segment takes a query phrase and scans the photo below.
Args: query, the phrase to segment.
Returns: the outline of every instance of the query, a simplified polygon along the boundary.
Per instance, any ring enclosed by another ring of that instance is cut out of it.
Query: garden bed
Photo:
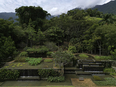
[[[14,63],[9,63],[11,64],[7,63],[1,68],[10,69],[36,69],[49,68],[47,69],[52,68],[53,68],[53,62],[45,63],[47,62],[42,62],[39,64],[35,66],[28,65],[30,64],[27,62],[12,62]]]

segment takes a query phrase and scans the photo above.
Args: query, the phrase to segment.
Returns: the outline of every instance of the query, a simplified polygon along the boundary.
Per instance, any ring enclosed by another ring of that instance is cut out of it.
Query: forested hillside
[[[16,19],[19,17],[15,15],[17,14],[15,13],[7,13],[3,12],[5,13],[0,13],[0,18],[6,19],[10,19],[8,18],[12,17],[14,21]]]
[[[91,9],[97,9],[101,12],[106,13],[116,14],[116,1],[110,1],[110,2],[103,5],[100,5],[96,6],[93,8]]]
[[[0,19],[0,55],[1,60],[0,62],[5,61],[9,56],[13,57],[17,52],[19,50],[27,49],[28,47],[43,46],[43,45],[53,49],[57,46],[58,48],[62,48],[63,50],[67,50],[78,53],[83,53],[81,52],[87,53],[103,55],[116,55],[116,16],[114,15],[108,14],[104,14],[96,10],[89,9],[85,10],[81,10],[77,9],[68,11],[67,14],[63,13],[58,17],[54,17],[49,20],[46,19],[47,16],[51,14],[44,10],[40,7],[29,6],[23,6],[21,7],[16,9],[15,11],[19,18],[18,22],[14,23],[13,22],[12,20],[8,20]]]

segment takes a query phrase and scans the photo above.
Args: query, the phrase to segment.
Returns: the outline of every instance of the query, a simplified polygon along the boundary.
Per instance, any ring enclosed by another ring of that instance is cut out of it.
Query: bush
[[[112,68],[105,68],[104,71],[106,73],[110,73],[110,75],[116,75],[116,73],[114,69]]]
[[[97,81],[103,81],[103,79],[101,77],[97,76],[93,76],[94,80]]]
[[[26,61],[28,61],[29,65],[35,66],[39,64],[40,64],[43,59],[41,58],[27,58]]]
[[[89,56],[85,54],[79,54],[79,57],[84,58],[88,58]]]
[[[39,68],[38,73],[41,77],[44,77],[55,76],[59,76],[59,73],[52,69],[40,69]]]
[[[77,51],[75,46],[69,46],[68,51],[71,51],[72,53],[76,53]]]
[[[49,82],[63,82],[65,80],[64,76],[55,77],[49,76],[50,77],[46,80]]]
[[[19,54],[20,57],[25,56],[25,57],[28,56],[28,52],[24,52],[26,51],[22,52]]]
[[[44,59],[44,62],[52,62],[54,60],[50,59]]]
[[[53,52],[47,52],[47,56],[51,57],[51,56]]]
[[[8,80],[6,79],[14,80],[18,78],[19,76],[19,71],[17,70],[12,70],[4,69],[0,69],[0,80]]]
[[[45,45],[50,51],[57,51],[58,49],[58,48],[55,43],[51,42],[46,42]]]
[[[16,57],[15,60],[15,62],[26,62],[26,57]]]

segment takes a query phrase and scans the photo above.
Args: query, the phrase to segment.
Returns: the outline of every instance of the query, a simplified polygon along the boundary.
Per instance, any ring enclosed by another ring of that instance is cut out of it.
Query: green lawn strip
[[[97,60],[112,60],[112,57],[110,56],[95,56],[94,58]]]
[[[105,81],[93,81],[96,85],[101,86],[116,86],[116,78],[105,78]]]

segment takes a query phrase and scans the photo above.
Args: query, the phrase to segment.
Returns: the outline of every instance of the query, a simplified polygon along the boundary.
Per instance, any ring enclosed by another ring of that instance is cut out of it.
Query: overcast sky
[[[77,7],[84,8],[92,7],[96,5],[101,5],[105,3],[107,3],[112,0],[0,0],[0,12],[15,12],[15,9],[22,6],[39,6],[43,8],[45,10],[52,15],[57,15],[63,13],[65,13],[69,10],[73,9]]]

